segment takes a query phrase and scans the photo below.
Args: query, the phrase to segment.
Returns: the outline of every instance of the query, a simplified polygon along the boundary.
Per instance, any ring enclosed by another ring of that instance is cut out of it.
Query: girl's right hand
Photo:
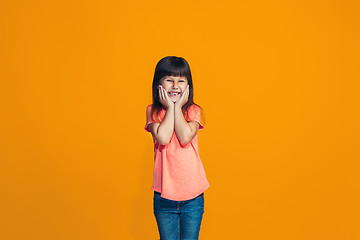
[[[166,91],[162,86],[163,85],[159,85],[158,87],[159,91],[159,100],[162,105],[167,109],[170,107],[173,107],[174,105],[173,101],[170,99]]]

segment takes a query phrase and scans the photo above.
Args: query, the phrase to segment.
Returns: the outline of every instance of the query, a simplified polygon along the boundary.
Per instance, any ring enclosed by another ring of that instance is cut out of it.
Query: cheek
[[[167,83],[163,83],[161,84],[164,89],[167,90],[169,89],[169,85]]]
[[[184,92],[186,89],[187,85],[184,85],[182,88],[182,92]]]

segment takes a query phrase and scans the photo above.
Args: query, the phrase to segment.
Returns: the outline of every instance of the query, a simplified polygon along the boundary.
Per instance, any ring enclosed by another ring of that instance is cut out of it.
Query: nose
[[[177,83],[174,83],[172,88],[174,89],[172,90],[178,90],[179,88],[177,85]]]

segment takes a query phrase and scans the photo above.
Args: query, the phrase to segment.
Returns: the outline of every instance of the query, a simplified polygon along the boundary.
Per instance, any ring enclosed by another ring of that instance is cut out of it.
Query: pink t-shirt
[[[209,183],[206,177],[204,169],[199,155],[198,140],[197,135],[187,144],[185,146],[181,146],[174,129],[173,135],[168,145],[160,145],[153,137],[154,147],[154,157],[155,161],[154,166],[153,185],[150,189],[161,193],[161,197],[171,200],[178,201],[183,201],[195,198],[202,193],[209,187]],[[200,108],[194,104],[189,108],[187,121],[195,121],[199,123],[199,130],[205,128],[200,122]],[[152,105],[147,105],[146,115],[147,121],[145,127],[146,131],[150,132],[148,125],[153,122],[150,116],[150,112]],[[160,112],[159,119],[161,123],[165,116],[166,110],[164,107]]]

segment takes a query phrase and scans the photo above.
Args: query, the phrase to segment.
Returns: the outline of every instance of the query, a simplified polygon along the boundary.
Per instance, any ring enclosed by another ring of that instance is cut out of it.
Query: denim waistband
[[[154,191],[154,194],[157,195],[161,195],[161,193],[156,191]],[[204,192],[199,195],[197,197],[205,195],[204,194]],[[195,196],[195,198],[196,198],[196,197]]]

